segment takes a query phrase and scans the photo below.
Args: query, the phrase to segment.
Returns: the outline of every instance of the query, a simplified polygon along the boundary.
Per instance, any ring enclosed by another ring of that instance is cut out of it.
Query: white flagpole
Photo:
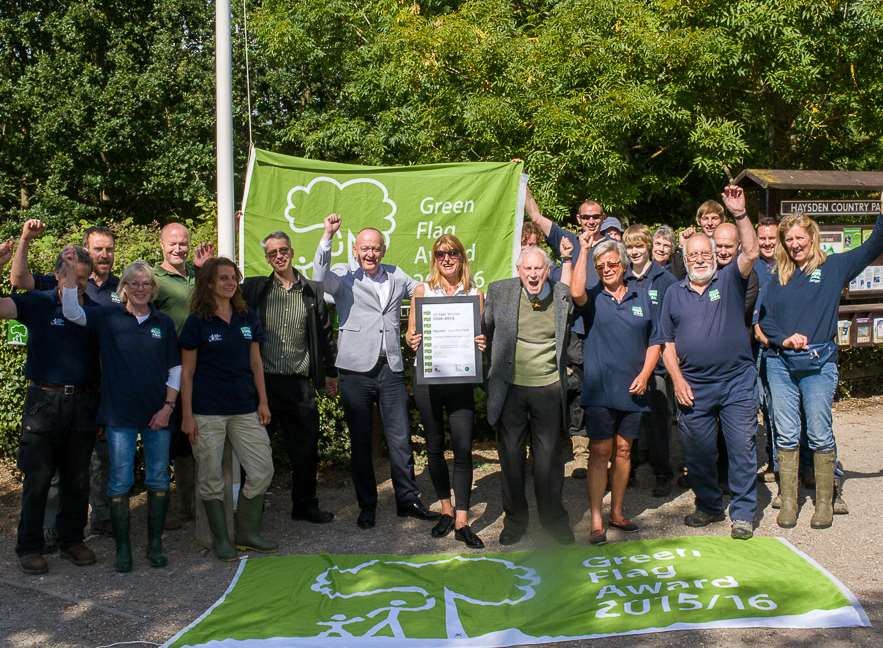
[[[229,0],[216,0],[216,111],[217,181],[217,207],[218,255],[235,259],[234,240],[234,170],[232,108],[232,77],[231,10]]]

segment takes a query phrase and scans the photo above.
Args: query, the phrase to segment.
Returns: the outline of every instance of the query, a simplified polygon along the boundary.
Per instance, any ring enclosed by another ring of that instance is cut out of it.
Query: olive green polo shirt
[[[156,308],[170,317],[175,324],[176,332],[180,335],[181,330],[190,312],[190,305],[191,297],[195,287],[196,270],[191,262],[186,262],[186,277],[169,271],[158,265],[154,268],[154,277],[158,287],[158,294],[152,303]]]

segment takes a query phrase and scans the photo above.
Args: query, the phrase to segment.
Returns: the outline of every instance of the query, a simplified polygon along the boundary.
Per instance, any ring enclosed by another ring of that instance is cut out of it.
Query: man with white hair
[[[569,322],[573,308],[569,289],[564,283],[548,281],[551,265],[548,255],[535,245],[523,248],[517,262],[518,277],[490,283],[483,315],[483,327],[487,340],[490,363],[487,380],[487,414],[489,423],[497,429],[497,442],[502,471],[504,524],[499,543],[506,545],[516,544],[527,531],[529,520],[528,504],[525,494],[525,446],[529,441],[533,459],[533,477],[540,523],[559,543],[573,543],[573,536],[562,500],[566,419],[566,374]]]
[[[714,241],[706,233],[696,233],[686,241],[685,252],[687,279],[671,286],[664,297],[660,324],[666,346],[663,359],[672,380],[680,411],[678,422],[690,484],[696,496],[696,510],[684,519],[687,526],[700,527],[724,519],[723,495],[717,480],[716,458],[717,421],[719,417],[729,456],[730,515],[733,539],[752,538],[756,504],[756,434],[757,420],[756,372],[745,320],[745,296],[747,281],[758,253],[757,238],[746,212],[743,189],[730,185],[722,193],[726,207],[734,217],[742,247],[735,262],[718,269]]]

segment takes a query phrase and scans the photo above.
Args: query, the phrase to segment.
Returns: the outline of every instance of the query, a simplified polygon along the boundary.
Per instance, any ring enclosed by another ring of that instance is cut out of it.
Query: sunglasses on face
[[[602,220],[602,214],[588,213],[578,213],[577,215],[578,219],[583,220]]]
[[[456,250],[437,250],[434,254],[436,260],[442,260],[446,257],[450,257],[452,259],[460,259],[460,252]]]
[[[270,259],[274,259],[281,256],[286,257],[290,256],[292,252],[291,248],[287,247],[284,247],[272,250],[271,250],[266,253],[266,256]]]
[[[597,264],[595,266],[596,270],[600,272],[604,270],[605,268],[611,270],[618,268],[621,268],[621,263],[619,262],[608,261],[608,262]]]

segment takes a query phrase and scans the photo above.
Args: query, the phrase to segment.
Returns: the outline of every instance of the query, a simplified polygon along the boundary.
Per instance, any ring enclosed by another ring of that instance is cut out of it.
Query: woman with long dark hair
[[[433,537],[442,538],[454,530],[455,538],[471,548],[483,548],[484,544],[469,526],[468,515],[472,477],[472,441],[475,411],[474,398],[474,385],[465,383],[427,385],[414,382],[413,390],[425,432],[430,475],[442,507],[442,515],[431,531]],[[463,243],[455,235],[443,234],[433,244],[429,278],[415,288],[412,299],[441,296],[476,295],[483,306],[483,295],[474,285]],[[456,512],[451,499],[451,483],[444,455],[444,426],[443,415],[447,412],[454,458],[453,484]],[[423,337],[416,332],[415,307],[411,306],[406,341],[417,352]],[[480,350],[484,350],[484,335],[474,338]]]
[[[883,215],[878,217],[872,235],[858,248],[843,253],[827,255],[821,248],[819,225],[809,216],[797,214],[785,217],[779,224],[775,274],[765,288],[759,315],[759,327],[769,341],[766,364],[767,379],[775,405],[773,409],[779,469],[781,506],[777,519],[779,526],[789,529],[797,524],[798,461],[801,419],[805,420],[808,443],[813,455],[816,488],[815,511],[811,520],[811,528],[828,528],[833,523],[833,490],[836,447],[832,424],[832,403],[838,380],[837,347],[834,341],[840,297],[843,288],[883,252]]]
[[[191,304],[191,312],[181,332],[182,366],[181,394],[182,410],[182,430],[190,438],[198,468],[197,490],[205,508],[213,540],[213,552],[220,560],[234,560],[238,555],[229,540],[224,509],[222,461],[225,440],[229,440],[246,472],[246,480],[239,495],[236,515],[235,546],[241,550],[274,551],[278,546],[260,535],[263,512],[263,496],[270,484],[273,474],[272,454],[266,428],[270,417],[259,345],[263,338],[263,331],[258,316],[248,309],[240,290],[240,272],[232,260],[216,256],[206,262],[198,276]]]

